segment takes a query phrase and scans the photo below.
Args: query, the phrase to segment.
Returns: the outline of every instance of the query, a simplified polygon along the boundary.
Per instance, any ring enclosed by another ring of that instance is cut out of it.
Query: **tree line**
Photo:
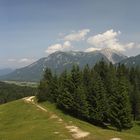
[[[132,127],[132,120],[140,120],[140,68],[126,68],[124,64],[120,65],[120,63],[116,68],[112,63],[108,64],[103,60],[98,63],[92,68],[87,65],[81,70],[78,65],[74,65],[69,73],[66,69],[61,75],[52,74],[52,72],[48,67],[46,70],[43,78],[40,82],[38,89],[37,97],[39,102],[46,101],[46,100],[56,104],[58,108],[59,108],[65,112],[78,118],[89,122],[96,125],[105,126],[108,124],[113,126],[117,128],[120,132],[123,129],[128,129]]]
[[[25,97],[35,95],[37,90],[36,89],[36,88],[25,86],[19,86],[14,84],[10,84],[2,82],[0,82],[0,104],[6,103],[11,101],[19,99]]]

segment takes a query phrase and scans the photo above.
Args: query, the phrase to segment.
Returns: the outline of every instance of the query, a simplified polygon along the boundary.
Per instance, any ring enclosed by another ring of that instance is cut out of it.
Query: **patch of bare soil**
[[[86,137],[91,133],[87,132],[86,132],[82,130],[76,126],[66,126],[66,127],[69,131],[70,132],[72,133],[73,138],[78,139]]]

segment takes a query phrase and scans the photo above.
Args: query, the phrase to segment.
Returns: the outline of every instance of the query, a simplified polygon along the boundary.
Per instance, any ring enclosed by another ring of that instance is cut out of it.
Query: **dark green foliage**
[[[80,84],[81,86],[82,79],[82,75],[80,69],[78,65],[73,65],[71,72],[71,80],[75,87],[76,89]]]
[[[37,95],[36,95],[39,102],[47,100],[47,94],[49,91],[47,82],[43,81],[41,81],[38,87],[38,91]]]
[[[119,82],[118,80],[117,90],[118,88],[117,93],[113,94],[112,95],[111,112],[110,116],[111,122],[112,126],[113,124],[120,132],[123,129],[127,129],[132,127],[132,124],[131,119],[132,121],[131,115],[131,111],[130,102],[128,94],[127,86],[126,83],[127,83],[125,77],[120,77]]]
[[[57,101],[58,107],[62,109],[67,112],[72,110],[73,106],[73,98],[70,92],[69,92],[65,89],[61,90],[63,89],[59,90],[61,91],[61,93],[58,97]]]
[[[108,77],[107,72],[108,74],[108,64],[102,59],[100,62],[95,65],[94,70],[99,74],[101,78],[104,83],[105,84]]]
[[[43,101],[48,100],[52,102],[56,102],[58,94],[58,80],[56,75],[54,76],[52,76],[51,70],[47,68],[44,74],[44,77],[40,83],[39,88],[38,86],[38,90],[39,90],[37,95],[38,99],[39,102]]]
[[[78,86],[80,87],[77,87],[74,93],[74,107],[73,105],[74,114],[75,116],[82,119],[87,118],[88,118],[89,115],[88,104],[86,97],[87,98],[83,87],[82,86]]]
[[[106,113],[107,114],[106,110],[107,112],[107,106],[108,106],[107,104],[106,91],[100,76],[97,72],[95,72],[93,77],[94,81],[93,79],[90,86],[90,90],[88,94],[88,99],[89,109],[89,113],[90,121],[97,124],[103,124],[105,117]]]
[[[84,86],[88,87],[90,83],[91,79],[91,71],[88,65],[86,65],[83,70],[83,82]]]
[[[73,106],[73,102],[74,98],[72,93],[74,92],[74,84],[72,83],[70,78],[69,75],[68,75],[66,70],[61,74],[59,82],[59,94],[57,99],[57,103],[58,107],[63,109],[63,110],[68,112],[69,110],[71,114],[71,109],[72,111],[74,104]]]
[[[129,69],[124,66],[126,65],[118,65],[118,67],[113,66],[110,62],[110,65],[103,60],[98,63],[91,69],[87,64],[82,71],[78,65],[74,65],[69,73],[65,70],[61,75],[57,76],[52,74],[50,69],[46,69],[43,80],[40,82],[39,91],[37,95],[39,101],[47,100],[56,103],[57,107],[66,112],[74,116],[88,121],[94,124],[104,126],[105,124],[109,124],[116,127],[120,131],[123,129],[127,129],[132,127],[132,114],[135,121],[136,120],[140,119],[140,72],[139,68],[135,68]]]
[[[134,121],[135,120],[140,120],[140,71],[138,67],[135,69],[136,68],[131,68],[130,70],[129,79],[130,77],[130,82],[132,86],[131,85],[130,99],[132,107],[132,112]]]
[[[134,121],[135,120],[140,120],[140,91],[137,86],[135,86],[133,91],[134,91],[133,95],[131,95],[132,111]]]
[[[0,104],[6,103],[10,101],[16,100],[27,96],[32,96],[36,94],[36,88],[24,86],[19,86],[14,84],[10,84],[2,82],[0,82]]]

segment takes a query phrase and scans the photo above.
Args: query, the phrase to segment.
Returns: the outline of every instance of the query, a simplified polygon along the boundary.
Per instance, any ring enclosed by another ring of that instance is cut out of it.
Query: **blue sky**
[[[104,47],[109,47],[115,49],[117,49],[126,55],[130,56],[140,54],[140,27],[139,29],[140,21],[140,15],[139,17],[140,10],[139,6],[140,2],[139,0],[0,0],[0,68],[9,67],[15,68],[20,67],[27,65],[40,58],[48,55],[56,50],[60,50],[64,51],[69,50],[75,50],[90,51],[96,49],[100,49]]]

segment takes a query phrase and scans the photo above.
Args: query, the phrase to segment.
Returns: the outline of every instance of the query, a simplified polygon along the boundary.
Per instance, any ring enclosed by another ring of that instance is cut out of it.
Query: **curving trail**
[[[44,108],[36,103],[35,102],[34,100],[35,96],[29,96],[31,97],[26,97],[22,99],[25,101],[25,102],[34,104],[35,106],[45,112],[47,112],[47,109]]]
[[[55,114],[53,113],[51,113],[50,118],[51,119],[57,119],[58,123],[63,123],[65,127],[71,134],[71,135],[74,139],[78,139],[85,138],[89,135],[91,134],[88,132],[86,132],[82,130],[78,127],[74,125],[69,125],[62,120],[64,119],[62,119]],[[31,97],[26,97],[22,99],[26,102],[24,103],[29,103],[34,105],[39,109],[45,112],[48,112],[48,110],[40,105],[39,105],[34,101],[35,97],[36,96],[29,96]],[[55,132],[53,133],[57,133],[59,132]]]

